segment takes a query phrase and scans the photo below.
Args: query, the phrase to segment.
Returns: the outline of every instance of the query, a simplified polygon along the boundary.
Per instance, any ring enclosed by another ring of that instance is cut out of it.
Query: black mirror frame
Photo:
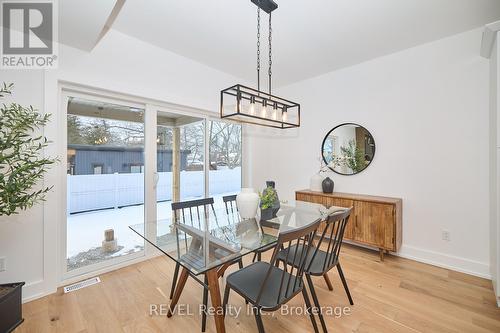
[[[321,156],[323,161],[328,168],[337,174],[345,176],[351,176],[356,175],[362,172],[367,169],[369,165],[373,162],[373,160],[375,157],[376,150],[376,146],[374,138],[370,131],[365,127],[359,124],[350,122],[346,122],[338,125],[333,128],[328,132],[327,133],[322,142],[321,147]],[[331,133],[336,129],[340,127],[346,125],[352,125],[364,128],[372,138],[374,142],[373,154],[372,159],[368,165],[360,171],[356,173],[348,174],[341,173],[328,166],[328,163],[325,158],[323,152],[323,148],[326,140],[330,134]]]

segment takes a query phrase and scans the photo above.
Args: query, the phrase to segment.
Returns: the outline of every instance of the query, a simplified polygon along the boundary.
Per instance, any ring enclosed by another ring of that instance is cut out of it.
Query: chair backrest
[[[204,199],[200,199],[187,201],[177,202],[171,204],[172,210],[174,214],[175,223],[179,223],[188,224],[195,228],[195,222],[197,219],[198,228],[202,230],[202,219],[208,217],[211,209],[215,216],[215,211],[213,206],[214,202],[214,198],[206,198]]]
[[[336,265],[338,260],[345,230],[351,214],[352,208],[351,208],[330,214],[326,220],[326,225],[314,250],[307,269],[308,271],[315,260],[322,260],[321,265],[323,272],[329,271],[332,267]],[[315,258],[322,247],[326,254],[323,258],[319,259]]]
[[[230,210],[232,214],[234,211],[234,210],[238,211],[238,208],[236,204],[236,195],[229,195],[227,196],[223,196],[223,201],[225,205],[226,212],[228,215]]]
[[[318,220],[308,225],[301,228],[292,229],[287,231],[280,232],[270,263],[270,267],[259,292],[256,302],[258,304],[269,280],[272,271],[277,269],[275,265],[278,255],[282,248],[285,248],[286,256],[287,260],[284,261],[285,268],[281,273],[279,285],[279,289],[277,295],[277,304],[283,304],[295,294],[298,289],[297,287],[301,287],[303,282],[302,278],[306,267],[307,259],[313,250],[313,243],[316,233],[322,219]],[[288,264],[289,260],[293,260],[296,264]]]

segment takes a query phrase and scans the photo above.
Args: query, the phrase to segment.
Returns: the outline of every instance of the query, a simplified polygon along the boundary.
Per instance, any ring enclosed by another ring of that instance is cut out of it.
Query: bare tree
[[[241,125],[223,122],[211,121],[209,129],[210,145],[209,147],[211,168],[224,165],[232,169],[241,165]]]
[[[187,158],[187,166],[198,165],[203,162],[204,154],[204,126],[203,122],[187,125],[181,128],[181,136],[180,149],[189,151]]]
[[[113,120],[98,118],[91,118],[72,115],[68,115],[68,144],[78,144],[99,145],[103,144],[117,146],[142,146],[144,142],[144,125],[140,123]]]

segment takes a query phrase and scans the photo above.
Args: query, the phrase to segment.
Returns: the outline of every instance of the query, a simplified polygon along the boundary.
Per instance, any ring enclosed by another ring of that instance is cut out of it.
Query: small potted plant
[[[261,220],[269,220],[273,218],[273,205],[276,199],[276,193],[273,188],[269,186],[267,189],[262,192],[259,193],[260,202],[261,214]]]

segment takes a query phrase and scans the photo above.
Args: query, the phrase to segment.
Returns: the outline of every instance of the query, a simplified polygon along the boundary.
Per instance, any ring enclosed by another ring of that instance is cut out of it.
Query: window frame
[[[59,110],[54,122],[54,129],[58,129],[54,137],[58,143],[49,151],[60,156],[67,156],[67,96],[78,97],[144,109],[145,143],[144,149],[153,152],[145,156],[144,162],[145,192],[145,220],[155,220],[156,213],[156,133],[152,134],[157,125],[157,113],[162,111],[203,118],[205,122],[205,174],[205,197],[209,192],[209,141],[207,127],[209,121],[214,120],[220,122],[235,123],[242,126],[241,135],[242,160],[241,165],[241,188],[250,182],[247,170],[249,148],[246,137],[248,129],[247,125],[227,119],[220,119],[217,112],[138,96],[93,87],[63,80],[54,80],[50,77],[46,79],[47,84],[57,86],[57,94],[47,96],[47,104],[50,108]],[[55,288],[87,278],[146,260],[159,254],[145,241],[145,250],[131,255],[112,263],[105,262],[87,266],[93,268],[87,271],[73,270],[68,272],[66,264],[67,244],[67,222],[66,218],[67,210],[67,166],[63,164],[54,168],[51,178],[56,185],[52,195],[59,199],[47,201],[43,220],[48,222],[44,228],[44,239],[49,240],[44,243],[44,274],[49,281],[49,285]],[[146,202],[150,196],[154,196],[154,209],[148,209]],[[54,272],[49,277],[48,272]],[[58,256],[59,260],[52,260]],[[149,165],[154,166],[154,170]]]

